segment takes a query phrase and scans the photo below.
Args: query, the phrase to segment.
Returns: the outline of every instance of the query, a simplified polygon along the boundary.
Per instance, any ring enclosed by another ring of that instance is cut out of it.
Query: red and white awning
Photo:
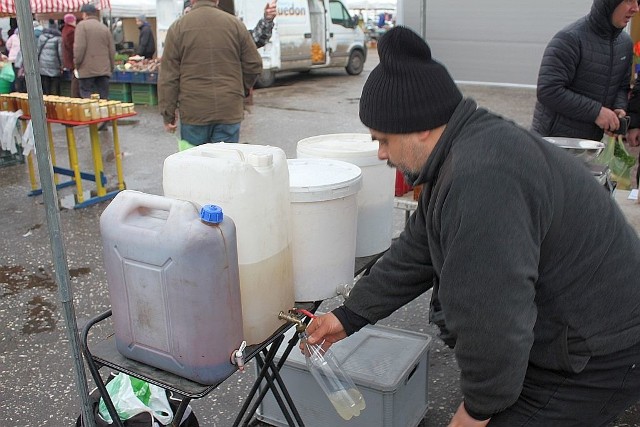
[[[37,14],[66,13],[79,12],[83,4],[94,3],[97,9],[110,9],[110,0],[104,0],[95,1],[91,0],[30,0],[32,13]],[[0,16],[16,16],[15,0],[0,0]]]

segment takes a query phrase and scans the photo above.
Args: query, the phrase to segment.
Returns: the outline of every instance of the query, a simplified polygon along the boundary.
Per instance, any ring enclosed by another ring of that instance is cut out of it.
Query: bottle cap
[[[223,221],[223,212],[221,207],[211,204],[207,204],[209,205],[205,205],[201,208],[200,215],[201,219],[205,222],[210,223],[217,224]]]

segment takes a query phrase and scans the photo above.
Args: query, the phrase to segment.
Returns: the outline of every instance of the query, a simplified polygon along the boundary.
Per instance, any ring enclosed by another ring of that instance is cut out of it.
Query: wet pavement
[[[0,336],[0,427],[29,426],[72,426],[81,409],[74,378],[73,364],[55,279],[46,218],[42,196],[28,197],[30,187],[26,163],[0,168],[0,324],[5,325]],[[317,71],[307,74],[293,73],[281,76],[274,87],[257,90],[242,127],[241,142],[265,144],[281,147],[290,159],[295,157],[296,142],[303,138],[323,134],[367,131],[358,119],[358,103],[361,89],[366,77],[378,60],[372,50],[362,76],[348,76],[342,69]],[[81,327],[92,317],[110,308],[103,262],[98,220],[108,201],[80,210],[61,209],[60,216],[64,247],[73,291],[76,316]],[[177,150],[176,137],[165,133],[155,107],[137,106],[138,116],[121,122],[119,127],[122,159],[127,188],[162,195],[162,161]],[[461,400],[458,384],[458,369],[452,352],[435,338],[432,342],[429,372],[429,412],[419,426],[445,426]],[[247,394],[254,377],[252,368],[243,374],[236,374],[208,396],[191,403],[202,426],[231,426],[243,396]],[[525,126],[529,126],[535,95],[534,90],[464,86],[463,91],[481,104]],[[436,332],[428,323],[428,293],[398,311],[380,324],[436,336]],[[108,187],[116,180],[111,129],[100,133]],[[91,168],[88,130],[79,127],[76,132],[82,165]],[[57,161],[64,166],[67,157],[64,129],[56,124],[53,128]],[[617,426],[640,426],[640,410],[635,406],[617,421]],[[95,330],[92,340],[106,336],[110,325],[106,322]],[[319,310],[328,311],[340,303],[340,296],[324,302]],[[395,230],[398,234],[404,221],[404,212],[396,211],[394,220]],[[60,201],[72,197],[72,188],[59,190]]]

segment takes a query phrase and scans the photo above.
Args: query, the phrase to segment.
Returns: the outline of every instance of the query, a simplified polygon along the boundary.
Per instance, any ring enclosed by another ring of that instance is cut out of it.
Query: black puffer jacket
[[[622,0],[594,0],[590,14],[557,33],[548,44],[544,53],[538,77],[537,97],[532,126],[532,130],[544,136],[558,136],[582,138],[600,141],[604,132],[594,123],[602,106],[612,109],[626,109],[631,74],[632,54],[632,40],[626,32],[612,25],[611,17],[614,10]]]

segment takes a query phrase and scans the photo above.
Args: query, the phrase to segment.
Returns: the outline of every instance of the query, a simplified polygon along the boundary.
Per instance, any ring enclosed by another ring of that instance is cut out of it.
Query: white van
[[[256,85],[267,88],[275,82],[275,73],[285,71],[298,71],[305,72],[315,68],[336,67],[344,67],[349,75],[357,75],[362,72],[366,58],[367,52],[364,33],[340,0],[278,0],[274,31],[269,43],[259,50],[263,59],[263,72]],[[235,0],[236,15],[244,22],[248,29],[252,30],[263,15],[266,0]]]

